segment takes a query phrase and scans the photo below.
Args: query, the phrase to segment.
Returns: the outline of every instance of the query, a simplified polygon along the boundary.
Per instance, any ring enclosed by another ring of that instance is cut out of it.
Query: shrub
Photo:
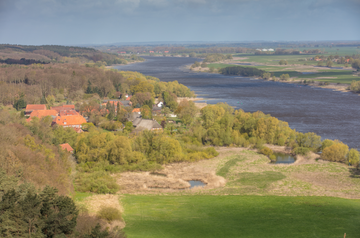
[[[103,206],[105,207],[101,207],[97,215],[98,217],[107,221],[110,222],[117,220],[119,221],[122,220],[121,214],[119,210],[115,208],[111,207],[107,207]]]
[[[273,153],[269,158],[271,161],[276,161],[276,157]]]
[[[292,152],[297,155],[299,154],[302,155],[307,155],[310,151],[310,149],[305,147],[299,147],[295,148]]]
[[[346,156],[348,152],[348,146],[337,140],[335,140],[333,144],[330,146],[325,148],[322,153],[322,159],[332,161],[345,162],[346,160]]]
[[[265,155],[269,157],[270,159],[271,155],[273,155],[273,151],[269,148],[267,147],[263,147],[260,152],[260,153]]]

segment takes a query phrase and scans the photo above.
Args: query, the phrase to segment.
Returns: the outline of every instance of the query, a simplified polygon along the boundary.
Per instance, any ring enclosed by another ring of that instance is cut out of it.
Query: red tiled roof
[[[61,110],[59,114],[61,116],[65,116],[76,115],[80,115],[77,111],[73,110]]]
[[[135,108],[131,111],[134,112],[141,112],[140,108]]]
[[[46,105],[44,104],[28,104],[26,107],[26,111],[41,110],[46,110]]]
[[[67,150],[68,152],[72,152],[75,150],[67,143],[63,144],[60,144],[60,146],[63,150]]]
[[[47,116],[57,116],[58,114],[58,112],[54,110],[35,110],[31,112],[30,116],[27,120],[27,121],[31,121],[32,118],[37,117],[40,119]]]
[[[55,123],[59,125],[64,126],[80,125],[84,123],[86,123],[86,119],[83,116],[79,115],[73,115],[69,116],[58,116],[52,121]]]
[[[59,112],[59,111],[64,110],[75,110],[75,106],[73,105],[61,105],[63,106],[59,106],[51,107],[52,110],[55,110]]]

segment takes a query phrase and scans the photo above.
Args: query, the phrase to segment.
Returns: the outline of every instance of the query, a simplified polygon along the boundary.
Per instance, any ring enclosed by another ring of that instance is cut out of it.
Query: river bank
[[[292,77],[287,81],[273,80],[271,79],[267,80],[260,77],[254,77],[246,76],[249,78],[257,80],[272,81],[284,83],[293,84],[304,86],[304,85],[321,88],[330,89],[341,92],[351,92],[360,95],[359,93],[356,93],[350,90],[348,84],[336,83],[332,83],[320,81],[316,81],[316,79],[333,79],[333,77],[323,77],[311,78],[299,79],[296,77]],[[220,74],[216,69],[212,73],[209,67],[197,67],[191,68],[191,65],[187,65],[183,68],[194,72],[211,73],[216,74]],[[226,61],[217,62],[217,63],[233,65],[234,66],[242,66],[246,67],[246,65],[232,64],[234,62],[228,60]],[[255,63],[253,63],[249,62],[249,66],[259,66]],[[307,67],[306,70],[310,70]],[[233,76],[235,75],[230,75]]]

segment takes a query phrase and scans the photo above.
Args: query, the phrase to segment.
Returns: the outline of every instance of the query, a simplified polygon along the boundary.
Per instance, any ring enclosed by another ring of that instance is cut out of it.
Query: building
[[[268,51],[268,50],[264,48],[264,49],[261,50],[264,52]]]
[[[63,144],[60,144],[60,147],[64,150],[69,151],[67,152],[73,153],[74,149],[67,143]]]
[[[271,48],[267,50],[273,52],[275,50],[273,49],[272,50]]]
[[[86,119],[83,116],[79,115],[73,115],[69,116],[58,116],[54,119],[52,125],[56,124],[65,128],[68,127],[77,128],[81,128],[83,123],[87,123]]]
[[[38,110],[46,110],[46,105],[44,104],[28,104],[26,107],[25,111],[25,115],[30,115],[33,111]]]
[[[25,120],[29,122],[35,117],[36,117],[40,119],[47,116],[51,116],[53,120],[57,115],[58,117],[58,112],[55,110],[35,110],[31,112],[28,119]]]
[[[133,122],[133,126],[135,127],[135,132],[138,131],[148,130],[152,131],[156,131],[163,130],[163,129],[159,123],[157,121],[149,119],[136,118]]]
[[[55,110],[59,112],[62,110],[75,110],[75,105],[61,105],[63,106],[58,106],[52,107],[49,109]]]
[[[134,108],[132,111],[132,113],[135,113],[140,115],[141,113],[141,109],[139,108]]]

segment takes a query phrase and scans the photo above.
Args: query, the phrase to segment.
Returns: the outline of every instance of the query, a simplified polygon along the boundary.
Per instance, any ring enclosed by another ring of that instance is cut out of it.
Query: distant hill
[[[118,56],[117,54],[113,54],[102,52],[92,48],[80,47],[67,46],[53,45],[43,45],[39,46],[27,45],[20,45],[0,44],[0,60],[4,61],[5,60],[9,59],[13,62],[22,59],[39,61],[47,63],[48,62],[80,62],[84,63],[92,61],[95,62],[101,61],[102,62],[106,62],[107,65],[123,63],[125,62],[123,58]]]

